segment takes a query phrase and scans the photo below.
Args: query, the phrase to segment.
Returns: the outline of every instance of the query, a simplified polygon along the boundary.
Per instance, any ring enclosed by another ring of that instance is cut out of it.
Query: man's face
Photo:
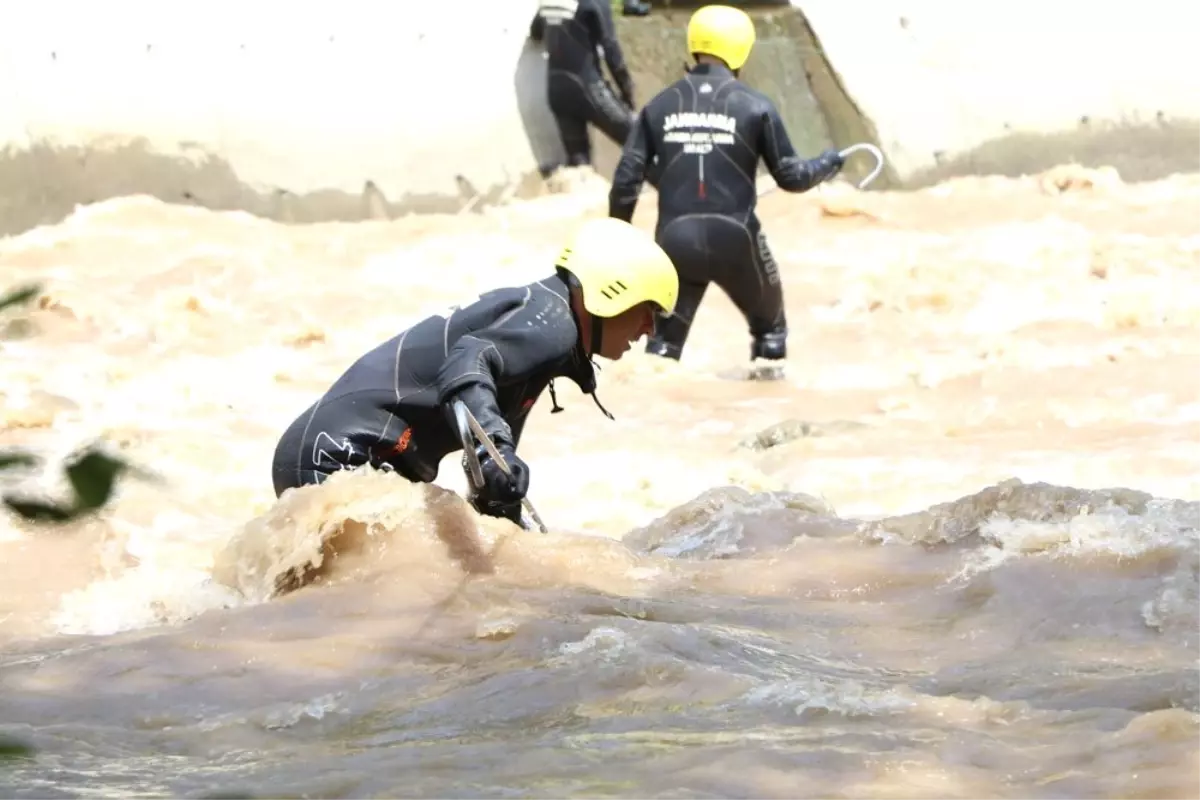
[[[618,360],[630,349],[633,342],[653,332],[654,324],[654,308],[651,303],[645,302],[635,306],[615,317],[604,319],[594,318],[594,322],[604,325],[600,351],[596,354],[610,360]]]

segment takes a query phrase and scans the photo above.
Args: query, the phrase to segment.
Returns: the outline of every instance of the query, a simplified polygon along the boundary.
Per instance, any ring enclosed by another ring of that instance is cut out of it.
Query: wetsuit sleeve
[[[510,423],[510,428],[512,439],[512,444],[515,450],[519,444],[528,415],[527,414],[516,419]]]
[[[650,134],[648,121],[644,109],[638,113],[630,136],[623,147],[622,154],[616,169],[609,195],[609,216],[628,222],[632,220],[648,168],[655,157],[654,142]]]
[[[798,156],[788,135],[781,117],[773,104],[764,99],[762,113],[762,129],[759,145],[759,152],[779,188],[789,192],[806,192],[828,177],[818,169],[818,164]]]
[[[496,400],[497,386],[549,373],[568,356],[575,347],[577,334],[570,312],[565,308],[551,307],[548,301],[534,297],[533,290],[527,288],[522,298],[498,310],[498,319],[491,325],[462,336],[451,345],[438,377],[438,402],[445,405],[451,420],[453,416],[448,404],[452,400],[462,400],[496,444],[505,443],[515,447],[517,435],[503,416]]]
[[[603,49],[605,60],[614,80],[623,93],[629,93],[627,100],[632,101],[632,81],[617,36],[611,5],[607,0],[597,0],[595,4],[598,29],[592,32]]]

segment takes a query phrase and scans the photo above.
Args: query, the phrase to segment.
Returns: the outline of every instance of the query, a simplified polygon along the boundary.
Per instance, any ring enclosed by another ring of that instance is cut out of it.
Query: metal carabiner
[[[876,161],[875,167],[862,181],[857,184],[858,189],[864,189],[880,175],[883,169],[884,163],[884,156],[881,150],[873,144],[867,143],[860,143],[848,147],[838,153],[844,161],[849,156],[857,152],[864,151],[868,152],[873,155]]]
[[[480,462],[475,450],[476,445],[466,416],[469,412],[461,401],[456,401],[452,406],[463,451],[463,464],[472,493],[478,493],[485,486]]]
[[[452,405],[464,454],[464,467],[474,495],[484,489],[484,482],[481,465],[476,452],[476,441],[484,447],[490,456],[505,474],[512,474],[509,466],[490,438],[462,401],[456,400]],[[532,530],[535,524],[542,534],[549,531],[528,498],[522,498],[521,503],[526,513],[522,513],[521,526],[527,530]]]
[[[839,151],[839,155],[843,160],[856,152],[865,151],[873,155],[876,160],[876,164],[873,170],[861,181],[857,184],[857,188],[861,190],[865,188],[879,176],[883,169],[885,158],[881,150],[875,145],[868,143],[858,143]],[[763,197],[779,188],[777,184],[772,184],[756,193],[759,198]]]

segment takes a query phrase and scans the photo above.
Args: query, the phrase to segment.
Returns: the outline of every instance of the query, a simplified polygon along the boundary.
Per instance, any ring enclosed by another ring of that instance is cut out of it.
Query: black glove
[[[814,177],[813,186],[822,183],[836,176],[841,170],[844,164],[844,159],[837,150],[830,149],[823,152],[818,156],[807,163]]]
[[[618,80],[618,87],[621,98],[624,104],[632,111],[636,111],[634,92],[634,87],[632,79],[627,73]]]
[[[482,447],[478,451],[484,486],[479,489],[473,504],[480,513],[490,516],[507,518],[519,524],[521,509],[521,501],[525,496],[529,487],[529,468],[517,455],[510,445],[503,443],[497,445],[497,449],[507,464],[511,474],[506,474],[503,470]]]

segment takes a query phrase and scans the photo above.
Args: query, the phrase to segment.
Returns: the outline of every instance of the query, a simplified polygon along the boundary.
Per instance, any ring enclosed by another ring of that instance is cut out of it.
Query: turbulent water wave
[[[908,195],[829,192],[764,198],[761,212],[787,282],[794,354],[783,382],[742,382],[747,345],[737,313],[718,293],[707,299],[681,364],[633,353],[598,376],[613,423],[568,390],[562,416],[535,409],[521,450],[533,468],[533,498],[552,532],[535,536],[470,511],[453,456],[434,485],[415,487],[367,469],[274,500],[268,484],[274,438],[357,354],[417,318],[489,286],[544,276],[568,223],[603,210],[603,186],[465,216],[295,227],[129,197],[81,208],[65,221],[0,242],[0,285],[44,281],[38,307],[5,323],[0,344],[0,445],[27,445],[54,462],[82,443],[100,438],[158,476],[125,483],[110,510],[61,531],[0,521],[0,730],[43,753],[0,770],[2,795],[252,792],[272,796],[761,796],[929,797],[1191,796],[1198,776],[1197,606],[1200,601],[1200,389],[1193,378],[1200,363],[1199,180],[1183,176],[1137,187],[1106,183],[1047,194],[1041,180],[963,180]],[[60,490],[54,469],[17,476],[6,488]]]
[[[1044,793],[1183,795],[1200,725],[1193,608],[1163,606],[1165,596],[1196,598],[1197,503],[1162,501],[1134,491],[1092,491],[1010,482],[916,514],[868,521],[843,520],[814,498],[781,492],[711,491],[618,541],[574,534],[532,535],[473,517],[459,497],[434,487],[368,503],[391,475],[347,474],[294,496],[232,540],[215,573],[260,607],[241,606],[158,634],[130,633],[55,650],[32,646],[4,657],[0,718],[27,722],[0,728],[59,754],[55,785],[179,793],[257,785],[277,794],[425,795],[451,793],[465,782],[484,792],[638,794],[707,793],[791,797],[780,771],[803,769],[812,795],[890,795],[901,784],[909,794],[1038,796]],[[1022,538],[1022,528],[1037,529],[1038,546],[980,566],[979,553]],[[319,561],[306,589],[279,578],[282,568]],[[8,777],[33,791],[37,768]],[[1130,766],[1117,774],[1099,765],[1113,757]],[[1009,776],[1006,793],[991,775],[999,769]],[[1047,537],[1046,524],[1063,525],[1069,532]],[[140,756],[169,744],[174,755]]]

